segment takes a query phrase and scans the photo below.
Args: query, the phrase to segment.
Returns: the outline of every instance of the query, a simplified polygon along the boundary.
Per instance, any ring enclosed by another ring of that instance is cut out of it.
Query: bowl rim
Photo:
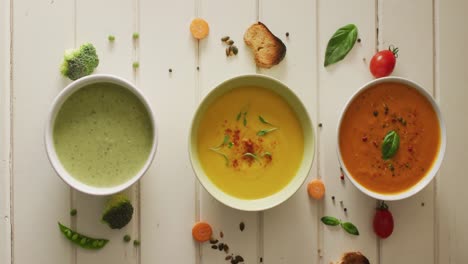
[[[44,131],[44,143],[48,159],[56,173],[64,182],[74,189],[87,194],[101,196],[114,194],[122,191],[128,188],[139,180],[146,172],[152,163],[156,154],[158,143],[158,129],[154,113],[148,101],[141,91],[138,90],[135,85],[124,79],[115,75],[109,74],[93,74],[76,80],[70,83],[61,91],[55,97],[49,109]],[[153,129],[152,146],[149,154],[143,166],[135,175],[119,185],[107,187],[97,187],[86,184],[74,178],[62,165],[57,155],[53,142],[53,128],[55,123],[55,119],[63,104],[69,97],[77,91],[93,83],[111,83],[119,86],[133,93],[145,107],[148,113]]]
[[[274,207],[284,202],[293,196],[302,186],[309,175],[314,161],[316,144],[315,132],[313,124],[307,109],[295,92],[284,83],[272,77],[261,74],[242,74],[226,79],[218,84],[205,95],[200,101],[192,118],[188,138],[188,149],[189,159],[194,173],[197,179],[208,193],[217,200],[225,205],[238,210],[247,211],[263,211]],[[206,105],[215,100],[229,91],[240,87],[244,84],[235,85],[229,87],[230,83],[244,80],[249,78],[261,80],[259,82],[269,82],[274,83],[290,96],[290,98],[286,98],[271,88],[260,85],[251,85],[269,89],[280,96],[296,111],[296,107],[302,111],[300,114],[296,112],[297,117],[302,114],[302,121],[300,121],[304,135],[304,155],[300,165],[296,174],[286,186],[281,190],[269,196],[258,199],[241,199],[226,193],[218,188],[207,176],[202,167],[200,162],[195,158],[198,147],[193,147],[195,144],[192,139],[196,137],[198,127],[195,123],[207,106]],[[306,138],[311,141],[312,146],[308,147],[306,144]],[[293,106],[290,101],[294,101],[298,106]],[[310,131],[310,135],[305,134]],[[219,92],[222,89],[226,90]]]
[[[436,102],[432,97],[421,85],[416,82],[406,78],[393,76],[389,76],[369,81],[358,89],[348,100],[341,112],[336,131],[337,141],[337,145],[336,149],[339,162],[344,173],[353,184],[356,187],[362,192],[367,195],[378,200],[391,201],[404,199],[413,196],[423,189],[430,183],[437,173],[442,163],[445,153],[447,141],[446,136],[446,129],[443,117],[439,107]],[[368,89],[378,84],[385,83],[393,83],[397,83],[404,84],[416,90],[429,101],[438,119],[440,132],[440,140],[438,153],[431,167],[419,182],[407,189],[397,193],[384,194],[373,191],[363,186],[352,177],[342,158],[339,141],[340,135],[340,131],[344,115],[353,101],[362,93]]]

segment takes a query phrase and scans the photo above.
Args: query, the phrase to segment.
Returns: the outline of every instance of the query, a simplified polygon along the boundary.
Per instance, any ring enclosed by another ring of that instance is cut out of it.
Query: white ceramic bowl
[[[311,168],[314,156],[315,141],[312,123],[306,109],[300,100],[286,85],[275,79],[262,75],[242,75],[225,81],[212,90],[203,100],[200,104],[193,118],[189,138],[189,153],[192,166],[197,178],[207,191],[215,198],[226,205],[236,209],[248,211],[257,211],[271,208],[283,202],[292,196],[300,187],[304,182]],[[199,123],[208,107],[219,97],[229,91],[238,87],[244,87],[246,86],[254,86],[267,88],[278,94],[287,101],[295,112],[302,126],[304,137],[304,153],[302,162],[294,178],[280,191],[270,196],[264,198],[251,200],[240,199],[224,192],[215,185],[208,177],[205,173],[199,160],[197,143]]]
[[[437,173],[441,165],[445,153],[446,145],[446,130],[444,121],[442,115],[438,106],[429,93],[418,84],[405,78],[397,77],[384,77],[369,82],[360,88],[348,101],[341,113],[337,130],[337,150],[339,161],[344,173],[351,182],[361,191],[371,197],[381,200],[387,201],[404,199],[414,195],[417,193],[430,183]],[[353,178],[343,161],[339,145],[339,134],[344,114],[347,110],[350,104],[356,97],[369,88],[381,83],[385,83],[386,82],[402,83],[416,90],[421,94],[429,101],[437,116],[440,130],[440,144],[437,156],[431,168],[427,172],[425,176],[416,184],[408,189],[398,193],[390,194],[384,194],[372,191],[363,186]]]
[[[139,180],[143,174],[147,171],[154,158],[157,146],[157,128],[153,112],[148,102],[141,92],[131,83],[123,79],[113,75],[100,74],[96,74],[81,78],[71,83],[63,90],[62,90],[54,100],[46,122],[45,133],[45,145],[47,154],[52,166],[59,176],[70,186],[79,191],[93,195],[110,195],[124,190]],[[70,175],[61,164],[54,147],[53,138],[53,131],[55,119],[62,105],[69,96],[80,89],[94,83],[112,83],[128,90],[138,97],[146,108],[153,127],[153,137],[151,151],[144,165],[139,171],[139,172],[127,181],[119,185],[110,187],[97,187],[88,185],[81,182]]]

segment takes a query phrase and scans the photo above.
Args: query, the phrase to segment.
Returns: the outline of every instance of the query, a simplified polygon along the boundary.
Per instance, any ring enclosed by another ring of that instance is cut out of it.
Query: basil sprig
[[[336,226],[340,225],[347,233],[358,236],[359,234],[359,232],[356,226],[353,224],[349,222],[343,222],[340,220],[334,217],[329,216],[325,216],[321,218],[322,223],[323,223],[326,225],[332,226]]]
[[[388,132],[386,136],[384,138],[382,144],[381,153],[382,151],[382,157],[385,161],[393,157],[396,153],[399,148],[400,138],[397,132],[393,130]]]
[[[335,63],[342,60],[350,51],[353,47],[357,39],[358,31],[357,27],[353,24],[349,24],[342,27],[337,30],[329,41],[327,45],[325,56],[324,66],[326,67],[331,64]]]

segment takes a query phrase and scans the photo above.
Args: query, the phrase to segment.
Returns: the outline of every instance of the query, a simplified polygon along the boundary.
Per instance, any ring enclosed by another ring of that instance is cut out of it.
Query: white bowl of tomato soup
[[[444,156],[446,145],[446,128],[439,107],[428,92],[418,84],[405,78],[395,77],[386,77],[371,81],[363,86],[353,95],[344,108],[339,121],[338,130],[338,144],[337,151],[342,170],[347,177],[359,190],[372,197],[382,200],[397,200],[409,197],[417,193],[430,183],[440,167]]]
[[[157,144],[157,130],[154,115],[149,103],[141,92],[132,83],[113,75],[97,74],[78,79],[70,84],[59,93],[53,102],[46,124],[45,133],[45,143],[47,155],[52,166],[61,179],[76,190],[93,195],[110,195],[124,190],[139,180],[149,167],[155,155]]]
[[[204,98],[193,117],[189,139],[189,153],[192,166],[197,178],[206,190],[215,198],[226,205],[240,210],[251,211],[265,210],[283,202],[293,195],[304,182],[311,168],[314,156],[314,134],[311,121],[305,107],[300,100],[286,85],[275,79],[262,75],[244,75],[229,79],[218,85]]]

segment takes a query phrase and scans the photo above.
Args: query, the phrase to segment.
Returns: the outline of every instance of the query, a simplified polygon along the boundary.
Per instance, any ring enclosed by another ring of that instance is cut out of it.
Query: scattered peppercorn
[[[373,113],[373,114],[376,118],[378,115],[378,111],[376,109]]]
[[[220,237],[223,238],[224,236],[224,234],[221,230],[220,235]]]
[[[347,208],[342,209],[345,211],[343,212],[347,212]]]
[[[131,240],[131,236],[127,234],[127,235],[124,236],[123,239],[125,242],[130,242]]]
[[[321,123],[320,122],[318,126],[321,127],[324,125]]]
[[[358,37],[357,42],[360,43],[361,41],[360,37],[359,39]]]
[[[224,244],[224,250],[227,255],[229,252],[229,246],[226,244]]]
[[[225,260],[229,260],[233,258],[231,257],[233,256],[229,255],[225,257]]]
[[[332,196],[331,198],[334,202],[335,200],[335,196]]]
[[[425,205],[424,201],[423,203],[422,201],[421,206],[424,207]]]
[[[230,38],[229,36],[225,36],[221,38],[221,41],[224,42],[228,41]]]
[[[238,54],[238,48],[234,45],[231,46],[231,50],[235,56],[236,55]]]
[[[243,231],[245,229],[245,225],[244,222],[241,222],[239,225],[240,231]]]
[[[77,209],[73,209],[70,211],[70,215],[72,216],[76,216],[77,214]]]
[[[219,243],[218,246],[219,251],[223,251],[224,247],[224,243]]]
[[[344,176],[345,175],[341,174],[340,179],[343,180],[344,180]]]
[[[218,243],[218,240],[216,239],[210,239],[210,244],[214,244]]]
[[[212,245],[211,248],[214,249],[218,249],[218,246],[216,245]]]
[[[228,40],[226,43],[229,45],[233,45],[234,43],[235,42],[231,39],[232,40]]]
[[[170,72],[168,73],[172,73],[172,69],[170,67],[168,71]]]
[[[285,36],[286,34],[286,37],[289,37],[289,32],[286,32]]]
[[[196,68],[198,72],[200,68],[199,67],[198,65]]]
[[[133,244],[135,245],[133,246],[140,246],[141,242],[138,240],[134,240]]]

